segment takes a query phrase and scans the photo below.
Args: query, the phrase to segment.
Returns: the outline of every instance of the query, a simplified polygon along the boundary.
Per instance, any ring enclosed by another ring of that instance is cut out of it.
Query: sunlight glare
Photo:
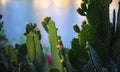
[[[53,3],[58,7],[62,7],[69,6],[72,2],[74,0],[53,0]]]
[[[6,0],[1,0],[0,3],[0,5],[5,6],[6,4]]]
[[[35,7],[39,7],[45,9],[43,8],[48,8],[50,6],[51,2],[51,0],[34,0],[34,3]]]

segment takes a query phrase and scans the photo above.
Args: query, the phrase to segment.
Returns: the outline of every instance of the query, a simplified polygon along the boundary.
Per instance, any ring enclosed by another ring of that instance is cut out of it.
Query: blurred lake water
[[[62,40],[65,47],[69,48],[71,47],[70,40],[71,42],[72,38],[77,37],[77,35],[74,31],[72,27],[73,23],[77,23],[80,27],[82,19],[85,19],[85,17],[80,16],[76,11],[76,7],[79,6],[79,0],[0,0],[0,14],[3,14],[3,18],[4,24],[5,33],[11,44],[18,43],[24,43],[25,41],[25,36],[23,35],[25,31],[26,22],[33,22],[37,23],[38,26],[41,31],[42,37],[41,43],[45,46],[49,46],[48,36],[47,34],[42,27],[40,23],[43,19],[44,17],[49,16],[54,20],[58,29],[58,35],[61,35]],[[112,0],[114,1],[110,6],[110,19],[112,19],[112,11],[115,7],[117,11],[118,5],[118,0]]]

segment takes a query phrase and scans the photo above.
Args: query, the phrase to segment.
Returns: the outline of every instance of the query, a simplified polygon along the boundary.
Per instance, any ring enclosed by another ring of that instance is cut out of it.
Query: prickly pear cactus
[[[69,57],[71,64],[77,71],[78,72],[82,72],[82,68],[87,61],[88,60],[84,57],[83,53],[84,54],[81,49],[80,45],[79,44],[79,39],[75,38],[71,41],[72,50],[71,48],[69,52]]]
[[[76,71],[81,72],[82,72],[82,67],[83,69],[84,64],[86,64],[89,59],[88,53],[86,47],[86,43],[88,35],[87,32],[89,29],[88,24],[87,26],[86,21],[83,21],[82,24],[82,30],[80,30],[77,24],[74,24],[73,27],[75,32],[78,33],[78,38],[74,38],[71,42],[72,49],[70,49],[69,54],[69,58],[72,65],[76,70]],[[76,61],[75,59],[76,57]]]
[[[111,1],[112,0],[83,0],[83,2],[81,4],[81,8],[78,8],[77,10],[80,15],[86,16],[88,24],[85,24],[87,25],[83,27],[87,27],[84,31],[84,28],[82,29],[83,33],[81,34],[80,32],[80,44],[82,44],[81,46],[85,47],[86,43],[87,42],[83,42],[85,41],[88,41],[92,47],[93,47],[100,57],[100,60],[103,66],[106,62],[107,64],[107,62],[109,58],[109,49],[110,43],[112,39],[112,24],[110,24],[109,15],[109,5]],[[85,40],[83,41],[83,39],[81,42],[82,37]],[[86,30],[87,28],[89,30]],[[86,34],[85,32],[86,31]]]
[[[115,62],[116,57],[118,60],[117,56],[119,56],[120,50],[120,39],[119,35],[120,31],[120,25],[119,27],[120,21],[119,23],[120,19],[120,1],[119,3],[119,7],[117,15],[117,21],[116,18],[116,12],[117,11],[113,10],[113,21],[114,22],[110,23],[109,16],[109,4],[110,4],[112,0],[82,0],[81,7],[77,8],[77,11],[80,15],[85,16],[86,16],[87,20],[88,21],[83,21],[81,27],[82,25],[82,28],[79,33],[78,31],[74,29],[78,34],[78,37],[80,46],[84,51],[85,57],[89,57],[87,59],[90,60],[92,60],[94,68],[95,69],[99,72],[101,72],[105,70],[109,70],[113,72],[115,71],[116,72],[116,65],[118,65]],[[86,46],[86,42],[88,41],[90,46],[89,49],[88,53],[86,53],[87,51]],[[93,56],[95,55],[92,53],[96,53],[97,56]],[[99,61],[98,63],[97,58]],[[105,67],[107,68],[103,68],[102,67]],[[98,58],[96,57],[99,57],[99,60]],[[90,55],[88,56],[85,55]],[[101,71],[101,67],[102,68],[102,69]],[[89,62],[88,64],[90,64]],[[77,30],[77,27],[76,28]],[[100,65],[102,66],[99,66]]]

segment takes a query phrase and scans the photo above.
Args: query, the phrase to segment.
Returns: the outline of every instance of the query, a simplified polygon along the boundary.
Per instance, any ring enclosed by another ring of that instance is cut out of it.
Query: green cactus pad
[[[82,16],[86,16],[86,12],[85,14],[84,10],[82,10],[82,9],[78,7],[77,9],[76,9],[78,13]]]
[[[80,30],[77,24],[73,24],[73,28],[76,33],[80,33]]]
[[[81,5],[82,10],[86,12],[87,11],[87,7],[85,2],[82,2]]]

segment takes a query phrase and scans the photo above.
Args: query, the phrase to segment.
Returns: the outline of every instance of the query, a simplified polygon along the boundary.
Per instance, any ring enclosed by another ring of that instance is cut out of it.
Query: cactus
[[[5,35],[4,34],[3,23],[5,22],[1,21],[1,20],[3,16],[0,14],[0,45],[3,46],[9,41],[7,40]]]
[[[62,54],[64,58],[64,60],[63,65],[66,70],[65,72],[75,72],[75,68],[73,68],[71,64],[70,60],[69,56],[70,58],[69,52],[70,54],[70,49],[66,48],[63,48],[62,53]]]
[[[89,34],[88,36],[87,31],[89,31],[89,28],[88,23],[87,25],[85,19],[82,23],[82,30],[80,32],[79,34],[78,32],[79,44],[82,50],[83,54],[86,58],[88,61],[88,56],[86,48],[86,42],[88,38]]]
[[[86,13],[86,17],[88,22],[88,24],[85,24],[85,22],[83,22],[82,29],[79,35],[80,45],[84,50],[85,51],[86,51],[85,49],[86,45],[86,41],[90,42],[89,43],[95,50],[98,54],[100,58],[100,60],[102,64],[102,65],[106,65],[104,64],[107,63],[109,59],[109,53],[110,43],[112,39],[112,25],[110,24],[109,17],[109,5],[111,1],[112,0],[107,0],[103,1],[101,0],[97,1],[93,0],[89,0],[87,1],[88,3],[85,2],[85,0],[82,1],[84,2],[80,5],[82,6],[80,7],[83,7],[83,4],[84,3],[85,3],[84,5],[88,4],[86,5],[88,5],[87,10],[85,10],[82,8],[82,9],[84,13],[85,12]],[[82,15],[84,15],[79,12],[78,13]],[[104,48],[104,52],[103,50]],[[100,13],[102,14],[99,14]],[[86,52],[85,53],[86,55]]]
[[[28,34],[27,33],[26,43],[28,52],[31,62],[33,62],[35,58],[35,48],[34,45],[35,47],[34,42],[34,38],[33,34],[35,33],[31,32]]]
[[[35,67],[33,63],[28,63],[27,72],[37,72]]]
[[[102,69],[101,63],[100,62],[99,57],[94,49],[88,44],[87,43],[87,47],[86,47],[88,51],[90,58],[91,61],[93,65],[97,72],[103,72]]]
[[[5,72],[10,71],[10,67],[9,60],[7,52],[6,52],[4,47],[0,46],[0,71],[3,71],[5,68]]]
[[[41,35],[39,29],[35,27],[37,26],[34,24],[35,25],[29,24],[27,24],[26,29],[27,33],[26,31],[26,42],[28,54],[30,58],[30,62],[31,60],[32,64],[33,62],[38,72],[42,72],[40,71],[46,72],[47,71],[47,67],[45,58],[42,50],[43,50],[39,40],[41,39]]]
[[[58,69],[54,68],[51,68],[51,70],[50,68],[48,72],[59,72]]]
[[[5,22],[1,21],[1,20],[3,16],[4,15],[0,14],[0,71],[5,71],[6,72],[10,71],[10,67],[8,55],[5,49],[6,49],[5,46],[6,45],[8,41],[5,35],[4,34],[3,23]]]
[[[86,16],[86,14],[82,9],[78,7],[77,10],[78,13],[83,16]]]
[[[70,61],[73,67],[79,72],[81,72],[84,65],[85,64],[86,64],[89,59],[89,58],[86,47],[87,38],[88,36],[87,31],[89,31],[88,23],[87,25],[85,20],[84,22],[83,20],[82,25],[82,30],[80,30],[78,26],[76,25],[78,24],[74,24],[73,27],[75,32],[78,33],[78,38],[74,38],[71,43],[72,49],[69,51],[69,55]],[[76,59],[76,60],[73,59],[77,58]],[[79,62],[79,66],[78,64]]]
[[[12,47],[14,46],[9,45],[7,48],[7,52],[10,60],[10,65],[12,69],[12,72],[16,72],[17,71],[18,59],[16,50]]]
[[[53,67],[59,71],[59,72],[63,72],[63,67],[61,63],[60,64],[61,54],[59,54],[60,52],[57,48],[58,43],[59,45],[58,41],[59,39],[57,33],[57,28],[55,26],[54,20],[53,22],[50,17],[46,17],[44,20],[46,24],[44,25],[43,26],[46,31],[45,25],[46,26],[48,30],[45,32],[48,32],[49,37],[48,35],[51,48],[52,58],[53,63]]]
[[[37,36],[36,34],[34,38],[34,42],[36,49],[36,54],[34,63],[38,71],[39,72],[43,71],[44,72],[48,71],[47,70],[47,67],[45,58],[42,50],[43,50],[41,45],[37,37]],[[39,69],[39,67],[40,67],[40,68]]]
[[[57,29],[53,20],[51,20],[51,17],[46,17],[41,23],[43,27],[48,34],[48,36],[50,44],[53,64],[48,68],[43,51],[43,50],[42,46],[40,42],[41,38],[41,34],[39,29],[37,28],[37,24],[35,23],[27,23],[26,28],[26,33],[24,33],[26,37],[26,43],[22,44],[23,45],[16,44],[14,49],[11,45],[5,47],[7,40],[4,34],[4,29],[2,29],[3,25],[3,20],[0,24],[0,71],[1,71],[6,68],[6,71],[19,72],[120,72],[120,67],[119,69],[120,64],[119,59],[120,61],[120,1],[119,3],[119,7],[117,15],[117,21],[116,18],[116,12],[117,11],[113,10],[113,21],[114,22],[110,23],[109,18],[109,4],[110,4],[112,0],[82,0],[81,7],[77,7],[77,11],[80,15],[85,16],[87,20],[82,21],[82,26],[81,24],[82,29],[80,30],[79,26],[76,24],[73,25],[74,31],[78,34],[78,38],[73,38],[71,42],[71,49],[67,49],[64,47],[60,36],[57,35]],[[0,15],[0,20],[2,17],[2,15]],[[50,59],[49,56],[48,59]]]
[[[20,44],[15,44],[15,49],[17,50],[17,54],[18,60],[19,63],[25,61],[26,63],[27,59],[27,49],[26,44],[18,45]]]
[[[109,59],[109,53],[108,55],[109,51],[109,47],[112,37],[112,25],[110,24],[109,17],[109,8],[110,0],[106,0],[102,1],[102,0],[97,1],[93,0],[90,0],[88,6],[87,13],[86,11],[87,15],[86,15],[89,25],[91,26],[89,31],[88,32],[89,34],[88,41],[90,44],[95,50],[98,54],[100,58],[100,60],[103,66],[104,65],[106,64],[104,63],[107,63]],[[104,48],[104,52],[103,50]]]
[[[120,33],[119,28],[120,30],[119,26],[120,16],[119,17],[120,9],[120,2],[119,4],[119,8],[117,16],[117,25],[116,22],[116,15],[115,17],[116,13],[114,9],[113,14],[113,23],[110,23],[109,18],[109,4],[110,4],[112,0],[106,0],[102,1],[102,0],[97,1],[93,0],[81,0],[84,2],[81,4],[81,8],[79,8],[77,9],[78,13],[82,16],[86,16],[87,20],[87,22],[85,21],[82,22],[82,30],[79,31],[81,32],[77,32],[78,34],[80,48],[83,50],[84,56],[85,56],[87,60],[91,60],[92,64],[93,62],[94,70],[95,68],[97,72],[102,72],[105,70],[103,69],[108,70],[108,69],[113,71],[114,72],[116,68],[114,61],[115,61],[114,58],[116,58],[117,54],[118,56],[120,52],[120,45],[119,47],[120,41],[119,31]],[[86,44],[87,40],[88,41],[91,47],[88,47],[89,49],[87,54]],[[87,5],[87,11],[86,9],[85,5]],[[106,68],[101,68],[103,67],[108,67]],[[75,32],[77,31],[74,28]],[[96,56],[93,55],[97,54],[96,55]],[[99,61],[99,62],[97,61],[98,59]],[[88,63],[89,65],[91,64],[89,63]],[[99,56],[99,60],[98,58]],[[100,13],[102,14],[99,14]],[[84,15],[85,14],[87,15]]]
[[[87,61],[85,57],[84,58],[84,54],[81,49],[79,43],[79,39],[75,38],[71,41],[71,44],[72,48],[69,52],[69,57],[71,64],[77,71],[77,72],[81,72],[82,70],[82,68]]]
[[[113,20],[113,24],[117,25],[117,27],[113,29],[115,30],[116,28],[116,33],[114,30],[114,37],[112,40],[113,41],[112,44],[113,57],[114,57],[119,54],[120,50],[120,45],[119,47],[120,41],[120,2],[119,4],[119,8],[117,16],[117,24],[115,24],[116,19],[115,18],[116,16],[115,15],[116,13],[114,9],[113,14],[114,17]]]
[[[49,29],[49,39],[51,46],[52,58],[53,62],[53,66],[57,69],[58,69],[59,72],[63,72],[62,65],[60,62],[59,53],[58,49],[55,47],[58,45],[58,41],[57,30],[55,26],[55,23],[51,20],[50,20],[48,25]]]
[[[113,35],[112,42],[111,42],[112,43],[111,46],[112,46],[111,51],[113,53],[111,54],[113,59],[117,59],[111,62],[116,62],[116,64],[114,64],[112,63],[112,65],[111,65],[112,67],[111,68],[113,68],[112,70],[113,70],[113,72],[114,72],[115,70],[118,69],[118,72],[120,71],[119,65],[120,66],[119,59],[120,59],[120,57],[119,56],[120,54],[119,53],[120,53],[120,0],[118,4],[119,4],[119,9],[118,9],[118,13],[117,13],[117,20],[116,20],[115,16],[116,17],[115,14],[116,14],[115,10],[113,11],[113,25],[116,25],[116,27],[115,26],[113,26],[114,27],[113,29],[114,29],[114,32],[113,33],[114,35]],[[117,67],[114,68],[113,66],[117,65]],[[115,31],[116,28],[116,31]],[[116,21],[117,21],[117,22]]]
[[[117,21],[116,34],[118,38],[120,35],[120,1],[119,3],[119,7],[117,17]]]
[[[17,53],[14,48],[10,45],[9,47],[8,45],[8,49],[6,50],[8,50],[8,54],[11,61],[14,61],[17,66],[18,62]]]
[[[86,63],[83,67],[82,72],[95,72],[95,70],[92,62],[89,60],[88,63]]]
[[[80,30],[77,24],[74,24],[73,26],[74,30],[76,33],[80,33]]]

